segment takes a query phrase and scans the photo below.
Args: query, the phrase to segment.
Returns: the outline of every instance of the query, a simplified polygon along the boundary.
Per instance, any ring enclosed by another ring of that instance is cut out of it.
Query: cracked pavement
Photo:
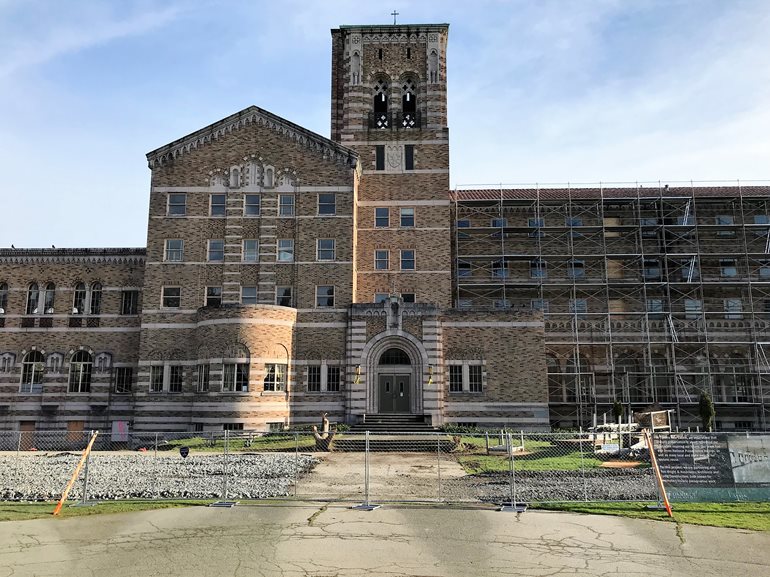
[[[501,513],[490,509],[411,506],[384,507],[371,512],[357,511],[344,504],[289,502],[282,504],[240,505],[231,509],[195,507],[106,515],[0,523],[0,577],[71,575],[130,577],[169,575],[199,576],[330,577],[426,577],[518,575],[592,577],[610,575],[635,576],[734,576],[770,574],[770,533],[680,525],[680,537],[676,524],[606,516],[592,516],[555,512],[529,511],[523,514]]]

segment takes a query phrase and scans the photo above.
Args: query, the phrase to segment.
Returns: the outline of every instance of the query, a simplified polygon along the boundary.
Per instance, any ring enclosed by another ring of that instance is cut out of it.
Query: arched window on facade
[[[567,402],[576,402],[578,398],[586,398],[592,392],[592,372],[591,365],[586,356],[575,353],[567,360],[565,374],[565,389],[564,391]]]
[[[91,286],[91,291],[89,309],[89,314],[94,315],[99,315],[101,310],[102,289],[102,285],[98,282],[94,282]]]
[[[44,298],[44,310],[43,308],[45,314],[54,314],[55,294],[55,284],[51,282],[46,284]]]
[[[650,356],[650,366],[652,382],[655,397],[654,400],[659,403],[667,403],[673,401],[673,375],[670,371],[666,356],[661,353],[652,352]]]
[[[22,364],[22,376],[20,392],[25,393],[38,393],[42,392],[43,377],[45,366],[45,360],[43,354],[39,351],[31,351],[25,355]]]
[[[81,315],[85,313],[86,288],[85,284],[81,282],[76,284],[74,292],[73,303],[73,307],[72,314]]]
[[[0,314],[5,314],[7,307],[8,291],[8,287],[7,283],[0,283]]]
[[[377,128],[388,128],[390,125],[388,86],[387,80],[378,80],[374,87],[373,106],[373,111],[374,119],[373,126]]]
[[[407,79],[402,86],[402,116],[401,123],[403,128],[412,128],[418,126],[417,117],[417,100],[416,91],[417,93],[415,82],[411,79]]]
[[[408,355],[402,349],[396,348],[388,348],[381,356],[379,360],[379,365],[411,365],[411,361]]]
[[[625,352],[617,355],[614,362],[615,388],[615,398],[624,402],[630,402],[635,403],[647,401],[647,385],[645,376],[641,369],[639,359],[632,353]]]
[[[39,292],[39,287],[37,283],[31,283],[28,288],[27,294],[26,313],[27,315],[36,314],[38,313]]]
[[[721,359],[712,358],[712,368],[715,378],[715,401],[735,403],[750,402],[751,398],[751,378],[747,358],[739,353],[732,353]]]
[[[91,380],[93,365],[93,360],[91,355],[86,351],[81,350],[75,353],[70,361],[69,384],[68,391],[71,393],[83,393],[90,392]]]

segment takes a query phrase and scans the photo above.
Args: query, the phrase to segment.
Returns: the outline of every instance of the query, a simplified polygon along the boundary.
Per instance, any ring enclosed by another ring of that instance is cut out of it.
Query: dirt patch
[[[604,461],[599,467],[606,468],[620,469],[623,468],[635,468],[641,466],[643,462],[635,461]]]

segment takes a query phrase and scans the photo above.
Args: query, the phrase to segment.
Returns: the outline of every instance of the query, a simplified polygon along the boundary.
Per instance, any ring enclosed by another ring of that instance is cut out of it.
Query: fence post
[[[524,450],[524,435],[523,430],[520,430],[520,439],[522,450],[523,452]]]
[[[297,485],[298,487],[299,471],[299,447],[298,443],[299,437],[299,433],[295,431],[294,435],[295,439],[295,458],[294,481],[294,497],[297,497],[298,492]]]
[[[16,456],[16,481],[17,485],[21,488],[21,480],[20,471],[22,470],[20,461],[21,457],[20,448],[22,443],[22,439],[23,431],[18,431],[17,443]]]
[[[579,436],[579,444],[581,464],[581,473],[583,481],[584,501],[587,502],[588,500],[587,482],[586,475],[584,455],[583,446],[583,431],[581,426]]]
[[[159,433],[155,432],[154,447],[153,467],[154,471],[154,498],[157,499],[159,498],[159,484],[158,461],[158,449]]]
[[[82,493],[81,500],[81,505],[85,506],[87,503],[88,488],[89,474],[89,467],[91,451],[89,451],[86,457],[84,468],[84,476]],[[93,435],[94,431],[92,430],[90,431],[89,440]]]
[[[510,503],[503,503],[499,511],[510,512],[523,512],[526,508],[523,504],[521,505],[517,503],[517,496],[515,474],[515,470],[514,453],[512,443],[512,433],[506,431],[506,450],[510,465],[509,479]]]
[[[379,508],[379,505],[372,505],[369,501],[369,433],[368,429],[365,433],[365,463],[364,472],[365,476],[364,483],[365,499],[363,503],[353,507],[351,509],[371,511]]]
[[[229,439],[229,431],[225,429],[224,434],[223,459],[223,492],[222,499],[227,501],[228,493],[228,477],[229,473],[228,468],[228,461]]]
[[[485,431],[485,439],[486,455],[489,455],[489,447],[490,449],[489,442],[489,435],[488,431]]]
[[[441,455],[441,437],[439,433],[436,433],[437,445],[437,467],[438,489],[438,496],[437,498],[440,503],[441,500],[441,467],[440,463]]]

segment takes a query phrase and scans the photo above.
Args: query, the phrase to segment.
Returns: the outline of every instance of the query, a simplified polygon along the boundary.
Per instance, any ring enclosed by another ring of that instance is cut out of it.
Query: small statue
[[[322,418],[322,430],[320,434],[316,425],[313,425],[312,429],[316,442],[316,451],[330,452],[332,449],[332,442],[336,433],[336,429],[330,429],[329,421],[327,417],[327,413],[323,413]]]

